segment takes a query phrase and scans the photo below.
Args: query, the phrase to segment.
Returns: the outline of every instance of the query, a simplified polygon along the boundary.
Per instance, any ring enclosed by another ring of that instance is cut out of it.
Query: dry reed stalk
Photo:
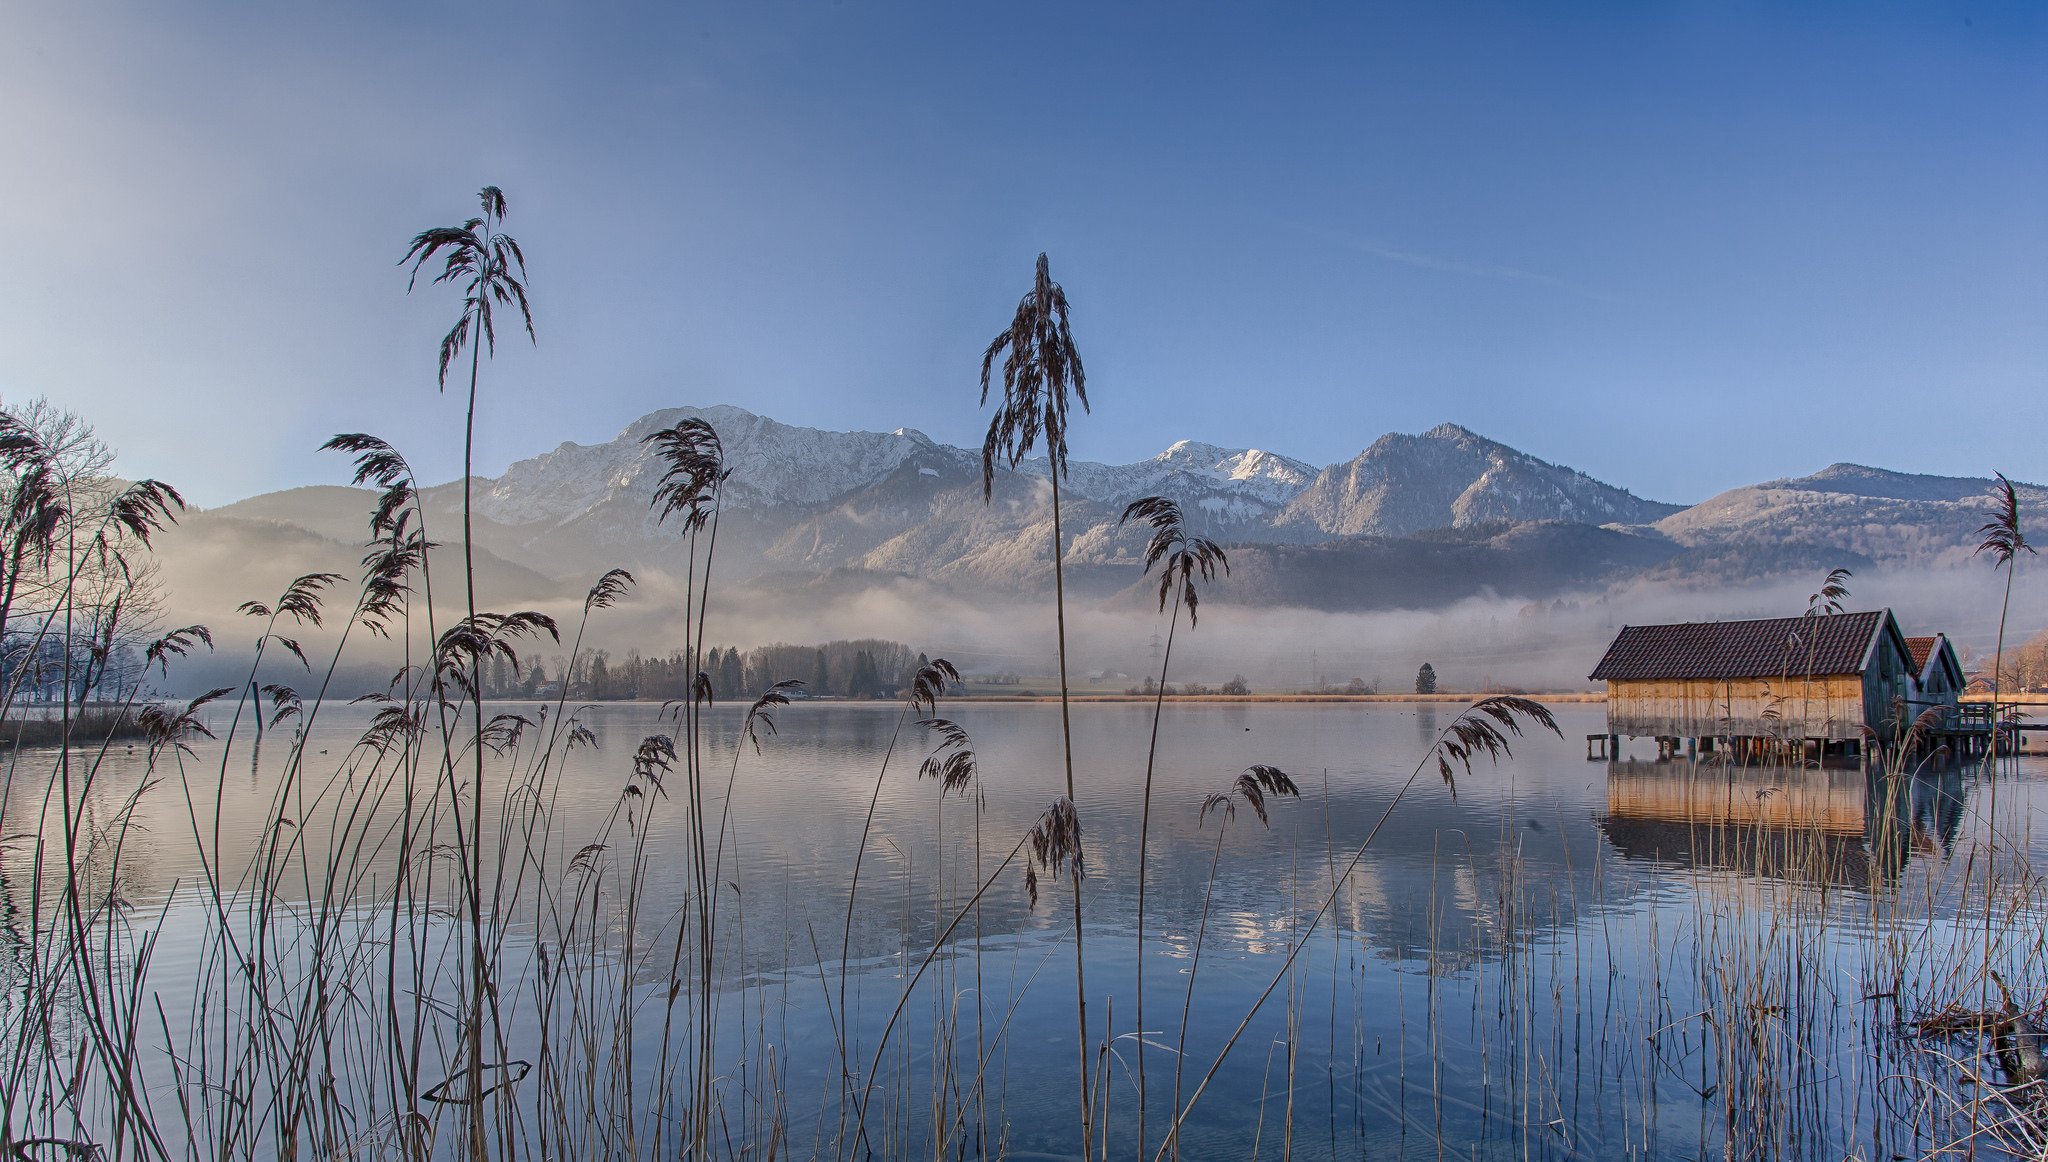
[[[1037,259],[1033,288],[1021,298],[1011,323],[990,342],[982,357],[981,403],[987,405],[997,358],[1002,356],[1002,397],[985,438],[982,459],[985,502],[991,500],[996,462],[1001,457],[1013,472],[1042,437],[1046,444],[1051,501],[1057,648],[1066,803],[1077,804],[1068,677],[1060,485],[1067,472],[1068,392],[1088,410],[1083,365],[1072,337],[1064,288],[1050,278],[1048,257],[1042,252]],[[1081,1149],[1085,1157],[1092,1141],[1092,1088],[1089,1081],[1089,1032],[1080,867],[1076,862],[1072,875],[1075,946]]]

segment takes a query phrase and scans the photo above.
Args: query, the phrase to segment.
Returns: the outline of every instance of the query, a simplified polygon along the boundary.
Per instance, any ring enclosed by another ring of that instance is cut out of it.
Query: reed
[[[1223,1044],[1221,1051],[1183,1105],[1176,1103],[1175,1118],[1155,1159],[1162,1158],[1177,1141],[1180,1129],[1253,1019],[1288,973],[1370,847],[1374,839],[1427,766],[1434,762],[1446,786],[1454,791],[1458,768],[1470,775],[1474,757],[1485,757],[1496,761],[1511,756],[1510,737],[1521,737],[1524,721],[1561,736],[1550,712],[1539,704],[1520,697],[1500,696],[1481,700],[1444,727],[1357,848],[1291,946],[1277,972]]]
[[[693,938],[670,945],[645,886],[657,816],[683,790],[680,746],[642,741],[609,823],[587,838],[554,831],[549,766],[590,744],[557,710],[490,717],[484,748],[508,778],[485,809],[487,929],[494,976],[512,983],[505,1021],[539,1036],[476,1069],[463,1057],[461,1028],[441,1016],[460,988],[389,989],[379,984],[393,969],[417,982],[459,986],[468,942],[457,853],[424,838],[415,849],[418,931],[407,932],[402,899],[363,892],[404,827],[395,815],[364,823],[403,781],[385,756],[411,747],[430,773],[438,769],[428,683],[413,707],[387,702],[361,753],[383,773],[363,788],[313,777],[277,793],[273,825],[239,872],[230,843],[203,843],[227,917],[207,965],[218,982],[190,1031],[158,1030],[188,1047],[176,1093],[207,1094],[200,1078],[225,1078],[233,1101],[192,1101],[188,1121],[159,1105],[150,1116],[168,1154],[345,1153],[380,1135],[394,1158],[444,1153],[463,1141],[471,1104],[484,1104],[493,1150],[510,1154],[658,1154],[690,1148],[699,1096],[697,1023],[723,1002],[701,993]],[[1713,1139],[1740,1155],[1813,1156],[1839,1141],[1838,1110],[1864,1093],[1940,1105],[1933,1050],[1898,1059],[1897,1076],[1918,1061],[1919,1097],[1876,1066],[1853,1073],[1823,1067],[1815,1052],[1846,1037],[1837,1016],[1896,978],[1931,981],[1978,950],[1941,951],[1948,929],[1873,895],[1873,920],[1898,934],[1881,964],[1848,953],[1831,884],[1858,867],[1821,832],[1760,821],[1696,829],[1695,892],[1632,952],[1607,944],[1526,872],[1504,816],[1498,858],[1445,852],[1444,880],[1491,880],[1493,909],[1467,937],[1443,922],[1431,928],[1432,1001],[1425,1018],[1438,1060],[1469,1050],[1497,1103],[1466,1109],[1457,1095],[1468,1079],[1448,1072],[1438,1128],[1413,1127],[1458,1152],[1473,1140],[1540,1156],[1566,1128],[1596,1152],[1616,1144],[1572,1120],[1572,1087],[1604,1079],[1656,1110],[1655,1085],[1685,1082],[1719,1120]],[[877,1040],[864,1047],[846,1133],[826,1127],[817,1155],[959,1151],[967,1141],[1004,1032],[967,1050],[960,975],[983,953],[963,935],[1006,876],[1022,873],[1024,893],[1069,881],[1081,852],[1078,814],[1055,802],[947,907],[935,937],[910,947],[903,980]],[[1269,993],[1287,992],[1287,1010],[1268,1055],[1272,1092],[1259,1152],[1300,1150],[1307,993],[1296,974],[1315,947],[1314,926],[1338,910],[1354,866],[1338,861],[1288,929]],[[777,1080],[787,1062],[751,1035],[746,1050],[718,1054],[706,1151],[788,1150],[788,1112]],[[961,721],[935,717],[918,723],[932,741],[917,774],[944,797],[975,792],[979,752]],[[1183,999],[1180,1059],[1201,1036],[1197,994],[1208,977],[1224,831],[1215,828]],[[1094,1046],[1095,1153],[1133,1140],[1106,1087],[1134,1033],[1118,1032]],[[204,742],[204,721],[216,701],[152,715],[164,763]],[[106,1001],[109,1074],[147,1049],[133,1005]],[[726,787],[744,778],[739,753],[774,741],[773,699],[736,716]],[[1439,761],[1460,783],[1468,762],[1494,752],[1454,722],[1410,781]],[[324,608],[333,589],[303,585],[264,603],[263,638],[292,634],[284,608]],[[1216,1092],[1197,1061],[1194,1096],[1178,1095],[1166,1153],[1202,1154],[1215,1147],[1185,1141],[1188,1115]],[[1252,770],[1197,818],[1293,797]],[[2027,1129],[2008,1096],[1986,1100],[1980,1141],[2022,1141]],[[1873,749],[1874,780],[1924,775],[1932,759],[1907,745]],[[398,909],[401,950],[359,939],[372,898]],[[714,873],[725,876],[732,806],[704,797]],[[925,997],[930,996],[934,1052],[890,1065]],[[148,1156],[140,1112],[102,1121],[127,1156]],[[1701,766],[1696,778],[1792,781],[1805,769]],[[97,955],[91,974],[101,998],[124,998],[137,980]],[[414,827],[447,836],[453,805],[443,787]],[[724,941],[745,931],[715,912],[717,991],[730,975]],[[296,712],[267,694],[261,712],[275,730],[319,704],[315,689]],[[600,616],[625,583],[611,575],[586,597],[585,618]],[[1872,854],[1900,807],[1874,791]],[[1631,958],[1656,960],[1659,977],[1623,972],[1620,994],[1600,991]],[[931,1105],[903,1101],[913,1069],[932,1074]],[[251,1021],[244,1003],[260,995],[293,1019]],[[2031,892],[2002,871],[2001,918]],[[1951,880],[1944,900],[1981,899],[1981,862],[1959,892]],[[2014,982],[2038,981],[2038,959],[1999,965]],[[519,915],[540,919],[539,942],[522,952]],[[1655,1029],[1644,1059],[1614,1048]],[[1563,949],[1541,947],[1531,932],[1568,932]],[[1567,1011],[1593,1026],[1576,1034],[1556,1016]],[[390,1082],[417,1052],[416,1081]],[[1682,995],[1704,1003],[1682,1011],[1661,1006]],[[502,853],[509,858],[502,881],[487,874]],[[139,938],[122,964],[147,957]],[[1299,889],[1276,882],[1282,905]],[[681,1052],[648,1066],[666,1045]]]
[[[477,742],[472,746],[474,802],[466,887],[472,945],[471,952],[468,1046],[472,1070],[481,1070],[484,1059],[483,1028],[487,995],[493,992],[485,957],[482,909],[481,825],[484,779],[481,652],[474,641],[478,618],[472,513],[474,435],[481,354],[487,348],[495,355],[495,311],[500,305],[515,308],[531,341],[535,338],[525,283],[525,261],[519,244],[501,229],[508,206],[503,192],[491,185],[479,191],[480,214],[456,226],[431,228],[416,235],[398,266],[412,265],[407,289],[412,290],[422,269],[438,255],[443,265],[431,282],[459,287],[463,296],[462,311],[440,343],[438,381],[444,391],[450,368],[466,345],[471,356],[464,428],[462,515],[467,628],[447,644],[468,657],[470,705]],[[472,1156],[480,1161],[485,1157],[482,1102],[473,1103],[470,1129]],[[472,1073],[471,1090],[481,1091],[481,1075]]]
[[[866,854],[885,778],[906,721],[913,712],[935,713],[938,699],[949,683],[958,683],[959,673],[946,659],[936,659],[919,668],[914,675],[905,701],[896,718],[887,747],[877,772],[847,886],[847,899],[839,960],[838,1009],[841,1026],[849,1026],[847,992],[851,945],[861,867]],[[855,1080],[851,1067],[849,1038],[841,1038],[842,1118],[844,1114],[844,1101]],[[970,750],[963,761],[971,768],[972,756]]]
[[[1228,574],[1227,554],[1210,539],[1189,536],[1180,506],[1168,497],[1152,496],[1130,503],[1118,523],[1140,520],[1153,528],[1142,561],[1147,576],[1155,566],[1161,568],[1158,593],[1160,609],[1165,611],[1170,598],[1172,605],[1153,706],[1141,800],[1137,868],[1136,914],[1134,924],[1136,972],[1135,989],[1137,1132],[1139,1155],[1145,1151],[1148,1091],[1145,1061],[1146,1038],[1144,1006],[1145,959],[1144,954],[1146,888],[1151,810],[1161,716],[1179,615],[1185,607],[1191,630],[1197,625],[1199,594],[1195,580],[1212,581],[1218,570]],[[1263,804],[1258,811],[1264,822]]]
[[[1063,287],[1050,278],[1048,257],[1039,254],[1032,289],[1021,298],[1011,323],[990,342],[982,357],[981,403],[987,405],[997,358],[1001,357],[1002,396],[986,435],[982,454],[984,502],[992,499],[995,468],[1000,458],[1013,470],[1044,439],[1051,496],[1053,567],[1065,796],[1069,811],[1077,810],[1068,677],[1064,573],[1064,541],[1061,526],[1060,484],[1067,471],[1069,394],[1088,410],[1084,369],[1070,330],[1068,303]],[[1089,1080],[1090,1043],[1085,966],[1085,941],[1079,861],[1072,863],[1081,1147],[1085,1156],[1092,1141],[1093,1090]]]
[[[2036,552],[2023,531],[2017,494],[2010,481],[2000,472],[1994,492],[1995,516],[1978,529],[1981,539],[1974,553],[1990,555],[1994,563],[2005,575],[1992,674],[1992,715],[1994,735],[1986,755],[1985,770],[1989,783],[1989,850],[1986,857],[1995,860],[1998,835],[1996,763],[1999,749],[1996,732],[1999,724],[1998,704],[2003,667],[2006,624],[2010,609],[2012,586],[2019,556]],[[1992,901],[1987,893],[1985,913],[1987,927],[1985,938],[1984,988],[1989,989]],[[1992,891],[1992,879],[1987,876],[1986,891]],[[1985,993],[1983,1007],[1989,1009],[1989,997]]]
[[[1050,456],[1064,791],[1015,816],[993,811],[974,712],[944,702],[960,675],[944,658],[919,666],[887,737],[849,865],[831,879],[820,938],[785,884],[781,956],[761,954],[777,892],[751,859],[745,792],[774,762],[797,679],[772,680],[748,703],[706,655],[722,509],[733,472],[719,432],[695,418],[651,435],[652,512],[673,533],[684,694],[613,756],[603,717],[570,700],[605,615],[634,597],[631,573],[603,571],[584,594],[552,701],[485,705],[487,669],[522,671],[571,628],[540,612],[479,609],[466,496],[463,599],[436,598],[426,508],[408,462],[387,440],[355,432],[327,442],[375,492],[358,576],[313,573],[241,608],[244,669],[218,690],[175,702],[131,681],[104,712],[69,693],[107,671],[89,649],[67,664],[50,753],[15,746],[0,801],[0,1152],[24,1158],[1000,1157],[1080,1132],[1083,1154],[1378,1153],[1380,1124],[1398,1129],[1400,1153],[1806,1157],[2040,1150],[2048,1135],[2030,1041],[2048,1022],[2048,899],[1996,770],[1959,772],[1926,746],[1936,721],[1899,705],[1856,772],[1815,769],[1783,752],[1760,766],[1664,764],[1657,777],[1697,782],[1740,811],[1689,821],[1654,878],[1608,846],[1539,865],[1510,783],[1497,828],[1443,829],[1399,858],[1429,863],[1417,932],[1397,933],[1359,877],[1433,768],[1447,793],[1558,722],[1537,702],[1500,696],[1417,721],[1420,761],[1355,821],[1324,787],[1322,861],[1222,862],[1236,813],[1315,812],[1279,766],[1251,765],[1213,796],[1155,807],[1164,696],[1151,697],[1134,857],[1120,858],[1115,829],[1084,818],[1068,700],[1060,504],[1069,393],[1087,406],[1062,292],[1041,258],[1032,290],[984,356],[984,402],[1000,362],[1004,392],[984,450],[984,495],[1043,440]],[[0,409],[0,625],[103,644],[114,598],[131,626],[151,544],[182,506],[167,485],[115,485],[69,470],[48,432]],[[1061,1026],[1012,1037],[1036,972],[1065,942],[985,934],[985,917],[1046,903],[1074,918],[1076,1064],[1017,1074],[1036,1091],[1079,1084],[1076,1118],[1012,1118],[1009,1057]],[[523,262],[488,189],[481,218],[414,240],[414,275],[432,258],[466,298],[439,356],[441,377],[469,346],[468,453],[493,304],[525,314]],[[1227,560],[1169,498],[1131,504],[1169,628],[1157,686],[1167,686],[1179,622]],[[1134,1004],[1089,994],[1082,891],[1131,867],[1136,891]],[[1150,1125],[1144,972],[1176,920],[1190,928],[1168,1128]],[[182,795],[173,813],[199,869],[146,911],[137,900],[147,809]],[[331,683],[370,638],[401,661],[332,756]],[[1776,808],[1836,776],[1854,779],[1868,814],[1854,840]],[[906,839],[882,804],[898,747],[921,746],[914,786],[937,802],[928,836]],[[1197,1019],[1217,1008],[1218,961],[1242,956],[1255,974],[1235,1026]],[[161,676],[215,637],[197,625],[151,633],[144,672]],[[2010,485],[2005,515],[1984,531],[2008,586],[2026,547]],[[147,743],[139,779],[110,782],[111,720]],[[1158,882],[1176,817],[1188,826],[1184,904]],[[888,963],[859,977],[853,932],[863,922],[887,927]],[[45,721],[10,684],[0,722],[17,737]],[[858,1013],[861,984],[891,973],[885,1011]],[[1959,840],[1965,774],[1978,780],[1984,809]],[[1825,618],[1847,592],[1832,573],[1807,608]],[[1217,1112],[1231,1070],[1245,1075],[1242,1111]],[[822,1016],[831,1040],[790,1027],[799,1004]],[[1319,1101],[1328,1107],[1329,1144],[1309,1142]]]
[[[1228,788],[1204,798],[1197,817],[1204,824],[1213,810],[1218,816],[1218,825],[1193,946],[1174,1051],[1176,1064],[1172,1094],[1172,1109],[1181,1110],[1183,1071],[1197,978],[1206,937],[1223,842],[1239,801],[1251,808],[1263,827],[1271,827],[1265,801],[1267,796],[1300,798],[1299,788],[1289,776],[1273,766],[1255,765],[1234,778]],[[1168,1145],[1174,1157],[1179,1157],[1178,1118],[1173,1132],[1169,1132]],[[1138,1142],[1141,1149],[1146,1145],[1141,1123]],[[1140,1081],[1140,1110],[1145,1105],[1143,1085]],[[1140,1021],[1139,1043],[1142,1048],[1144,1035]]]

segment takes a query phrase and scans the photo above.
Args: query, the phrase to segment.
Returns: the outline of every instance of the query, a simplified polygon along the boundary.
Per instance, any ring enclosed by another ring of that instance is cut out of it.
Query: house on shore
[[[1890,609],[1865,612],[1754,620],[1623,627],[1589,677],[1607,683],[1608,747],[1620,736],[1659,738],[1663,753],[1674,753],[1680,742],[1709,752],[1719,740],[1745,751],[1776,743],[1813,744],[1818,750],[1859,748],[1866,736],[1890,739],[1896,730],[1895,699],[1912,703],[1922,698],[1915,658]],[[1941,650],[1930,645],[1929,664],[1935,663]]]

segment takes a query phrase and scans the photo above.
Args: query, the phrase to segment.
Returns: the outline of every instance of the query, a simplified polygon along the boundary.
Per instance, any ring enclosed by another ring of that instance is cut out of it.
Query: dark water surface
[[[1430,763],[1337,893],[1335,905],[1239,1039],[1187,1121],[1188,1157],[1917,1157],[1937,1133],[1897,1024],[1951,1000],[1955,966],[1982,947],[1962,879],[1983,835],[1978,772],[1883,777],[1860,769],[1762,770],[1648,760],[1586,761],[1584,736],[1605,729],[1600,705],[1555,706],[1563,736],[1522,739],[1512,759],[1459,777],[1455,799]],[[1156,1146],[1172,1117],[1176,1038],[1205,897],[1209,913],[1187,1035],[1183,1101],[1276,974],[1334,879],[1461,706],[1271,704],[1167,705],[1152,815],[1144,961],[1148,1139]],[[724,952],[726,1045],[773,1049],[789,1154],[830,1153],[842,1068],[826,1002],[835,989],[850,874],[876,778],[901,717],[895,705],[815,702],[780,709],[777,733],[736,753],[742,708],[710,712],[712,815],[733,778],[724,902],[743,938]],[[949,1157],[1079,1155],[1072,898],[1065,880],[1046,880],[1036,909],[1013,865],[955,932],[895,1031],[868,1138],[878,1153],[933,1153],[933,1072],[973,1075],[978,1042],[988,1093],[947,1137]],[[960,703],[940,707],[972,734],[980,768],[973,793],[948,797],[916,771],[930,740],[912,723],[897,737],[862,865],[848,989],[861,1069],[906,979],[962,905],[1063,786],[1057,705]],[[1136,897],[1140,795],[1151,706],[1089,703],[1073,709],[1091,1034],[1106,1070],[1112,1154],[1137,1155]],[[229,868],[255,851],[290,749],[275,730],[256,748],[244,729],[223,761],[220,742],[160,760],[123,856],[126,896],[167,916],[151,979],[176,1002],[182,886],[198,879],[195,831],[210,851],[216,824]],[[551,844],[565,860],[617,810],[638,741],[669,726],[651,705],[606,704],[578,711],[597,743],[574,750],[559,776]],[[363,776],[363,710],[326,707],[312,726],[293,824],[318,845],[335,780]],[[681,801],[650,794],[644,807],[650,947],[684,909],[689,880]],[[1199,806],[1252,762],[1280,766],[1300,783],[1302,800],[1272,803],[1270,828],[1241,807],[1217,846],[1222,819]],[[2001,785],[2000,832],[2009,853],[2043,854],[2031,827],[2042,760],[2019,758]],[[147,775],[145,750],[110,755],[93,793],[108,812]],[[2040,939],[2001,928],[1997,957],[2012,981],[2042,981]],[[10,794],[16,819],[31,773],[22,759]],[[657,988],[666,953],[633,968]]]

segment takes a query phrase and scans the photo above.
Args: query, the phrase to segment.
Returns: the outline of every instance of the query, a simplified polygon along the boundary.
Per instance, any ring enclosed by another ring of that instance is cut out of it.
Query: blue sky
[[[456,305],[438,289],[407,293],[396,262],[412,232],[467,216],[480,184],[502,185],[530,261],[540,345],[503,344],[484,381],[479,459],[486,472],[565,440],[598,441],[661,405],[730,402],[796,423],[839,428],[915,427],[955,444],[979,440],[978,351],[1006,320],[1041,248],[1070,294],[1096,409],[1073,430],[1076,457],[1136,460],[1182,437],[1269,448],[1321,464],[1348,458],[1380,434],[1452,421],[1657,499],[1695,501],[1724,488],[1852,460],[1917,471],[2048,479],[2048,9],[1988,4],[866,4],[35,5],[12,9],[0,75],[0,399],[46,394],[93,419],[135,473],[163,476],[207,504],[341,474],[310,450],[335,430],[390,435],[435,479],[460,471],[460,397],[435,392],[434,348]]]

